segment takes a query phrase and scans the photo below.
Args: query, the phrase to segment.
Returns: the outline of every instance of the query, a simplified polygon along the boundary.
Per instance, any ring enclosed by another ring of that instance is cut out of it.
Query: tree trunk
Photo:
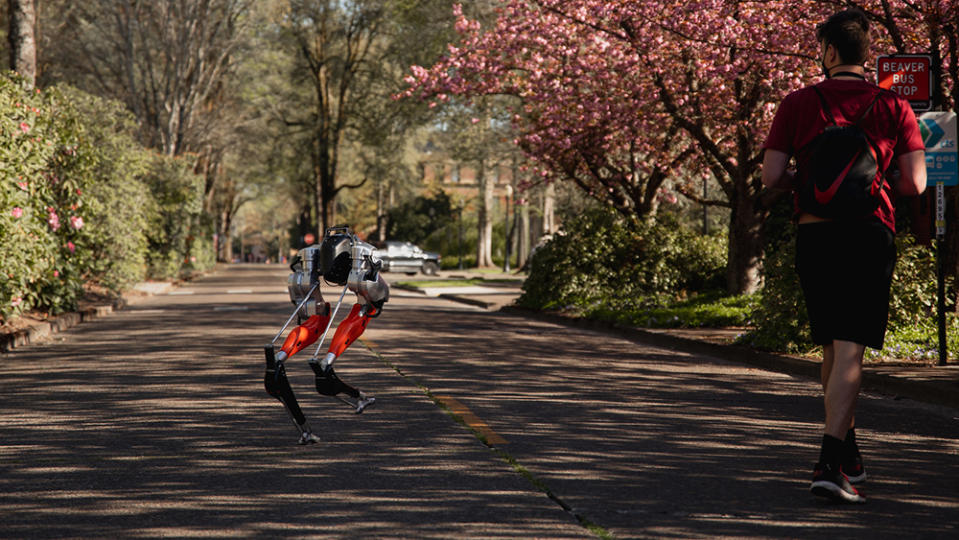
[[[375,236],[378,242],[384,242],[386,239],[386,230],[388,225],[387,220],[388,217],[385,198],[386,198],[385,190],[387,189],[383,182],[379,182],[376,187],[376,229]]]
[[[11,69],[26,79],[30,87],[34,86],[36,77],[37,61],[36,38],[35,34],[36,28],[36,12],[34,0],[8,0],[9,23],[10,65]]]
[[[530,214],[528,201],[525,201],[519,208],[519,225],[518,238],[517,261],[517,267],[522,268],[525,266],[531,249],[530,236]]]
[[[736,202],[732,205],[729,228],[728,240],[727,285],[728,293],[736,295],[752,293],[758,290],[761,284],[761,265],[763,244],[762,237],[762,225],[768,212],[757,206],[761,204],[758,199],[741,195],[742,190],[736,190]]]
[[[493,183],[485,173],[485,164],[481,159],[477,172],[477,180],[481,196],[481,203],[478,209],[478,221],[477,258],[476,267],[493,267],[492,256],[492,229],[493,187]]]
[[[229,211],[225,210],[220,213],[217,244],[217,262],[232,262],[231,252],[232,248],[232,241],[231,232],[232,220]]]

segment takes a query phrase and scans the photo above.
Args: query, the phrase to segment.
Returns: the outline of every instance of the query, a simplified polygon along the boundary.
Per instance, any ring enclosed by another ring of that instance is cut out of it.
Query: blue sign
[[[925,152],[927,179],[927,184],[941,184],[947,186],[954,186],[959,185],[959,144],[957,140],[956,113],[950,112],[926,112],[919,116],[919,125],[921,134],[925,147]]]
[[[959,185],[959,163],[957,163],[957,158],[956,153],[949,154],[943,153],[926,153],[927,183],[931,184],[940,183],[949,186]]]

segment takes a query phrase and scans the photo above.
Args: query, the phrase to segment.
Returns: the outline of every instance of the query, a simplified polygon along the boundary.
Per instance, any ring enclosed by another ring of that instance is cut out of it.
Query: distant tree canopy
[[[455,217],[452,202],[445,192],[439,191],[429,196],[420,196],[396,207],[389,212],[389,221],[387,239],[407,241],[415,243],[421,243],[429,237],[432,233],[449,225]]]

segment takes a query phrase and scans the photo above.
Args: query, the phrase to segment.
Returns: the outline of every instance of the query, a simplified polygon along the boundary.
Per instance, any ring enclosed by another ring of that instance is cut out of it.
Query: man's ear
[[[831,44],[827,44],[824,53],[824,60],[827,65],[831,65],[833,66],[843,64],[842,60],[839,56],[837,48]]]

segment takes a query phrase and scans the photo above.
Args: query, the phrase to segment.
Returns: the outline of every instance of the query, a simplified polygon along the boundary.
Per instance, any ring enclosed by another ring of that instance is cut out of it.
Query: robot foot
[[[361,414],[366,408],[371,406],[375,404],[376,398],[372,396],[368,396],[361,392],[356,404],[356,414]]]
[[[298,442],[299,445],[305,445],[318,443],[320,440],[318,436],[309,431],[304,431],[301,436]]]
[[[338,395],[332,396],[352,408],[356,414],[360,414],[367,408],[375,404],[376,398],[371,396],[367,396],[361,392],[358,398],[354,399],[349,398]]]

